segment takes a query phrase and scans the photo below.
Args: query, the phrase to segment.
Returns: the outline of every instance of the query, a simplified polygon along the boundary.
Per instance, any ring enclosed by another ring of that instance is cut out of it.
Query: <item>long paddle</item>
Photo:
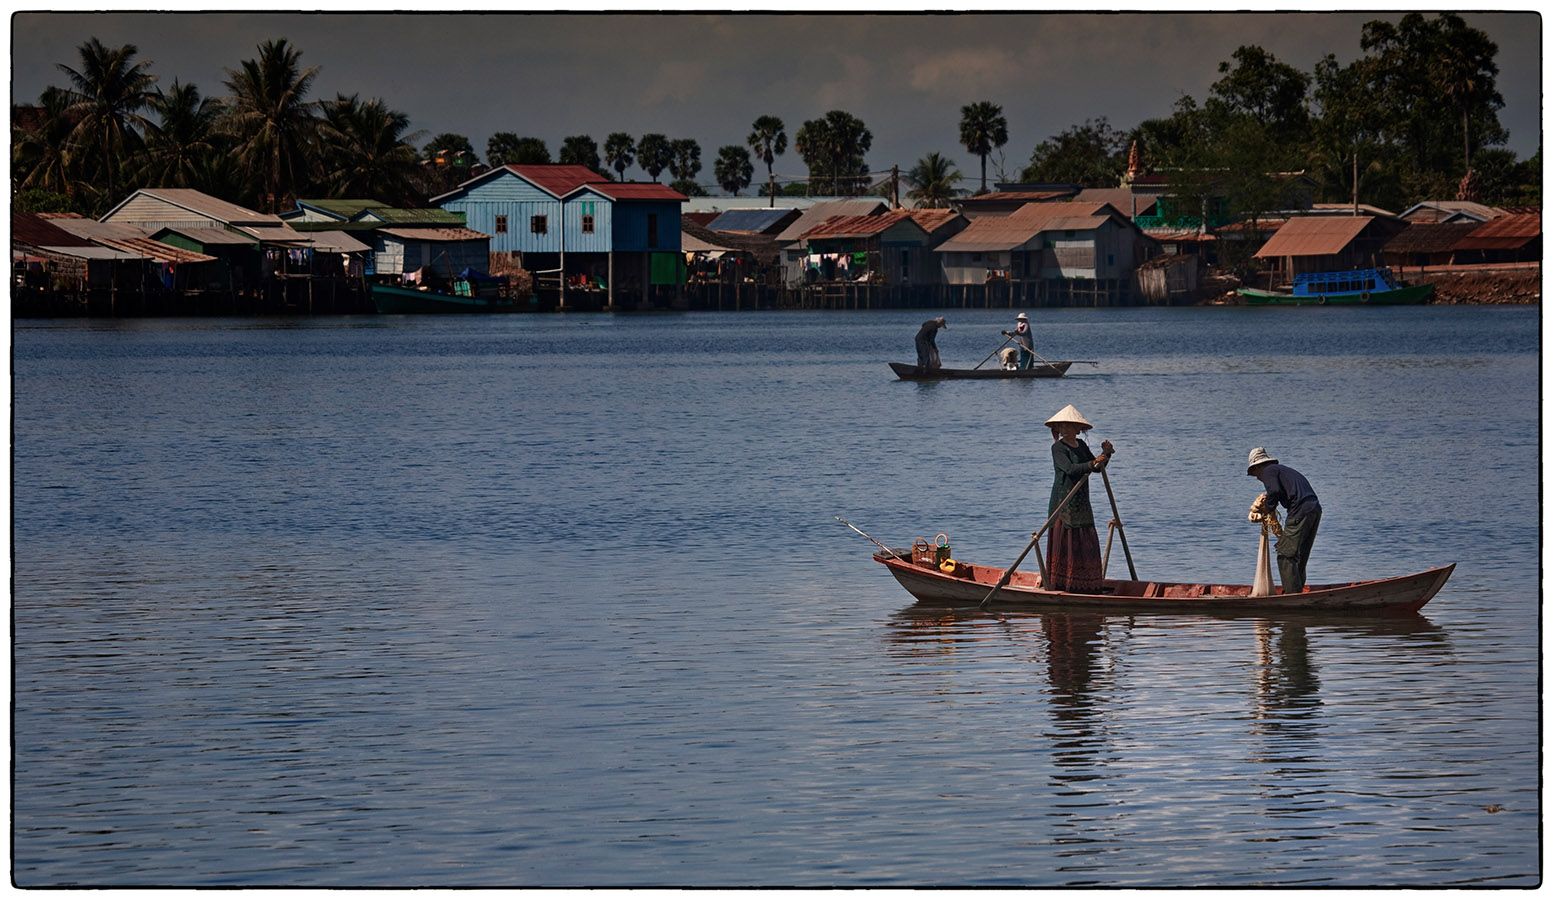
[[[1004,339],[1006,340],[996,348],[985,358],[973,368],[973,370],[978,369],[1000,351],[1004,346],[1008,344],[1012,337]]]
[[[834,518],[849,528],[873,543],[878,546],[888,554],[893,557],[899,559],[907,559],[898,552],[888,547],[837,514]]]
[[[1083,474],[1053,511],[1041,528],[1032,535],[1032,539],[1016,560],[1006,569],[998,582],[980,603],[978,608],[984,610],[994,597],[1008,582],[1019,565],[1024,559],[1037,545],[1041,537],[1048,529],[1094,470]]]
[[[1102,468],[1101,473],[1109,499],[1117,532],[1120,537],[1132,581],[1137,581],[1138,579],[1130,552],[1114,494],[1107,473]]]

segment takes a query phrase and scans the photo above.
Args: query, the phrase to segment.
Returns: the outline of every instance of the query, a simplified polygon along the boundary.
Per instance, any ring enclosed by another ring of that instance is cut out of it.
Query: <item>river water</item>
[[[1539,883],[1539,308],[1034,310],[1041,355],[1099,361],[1060,381],[914,384],[893,380],[884,362],[907,360],[924,311],[278,320],[22,321],[14,322],[13,880],[21,886],[879,886],[1524,886]],[[1045,417],[1071,401],[1119,448],[1110,473],[1139,575],[1152,579],[1250,581],[1257,552],[1245,453],[1260,444],[1311,479],[1326,509],[1309,574],[1314,583],[1395,575],[1456,561],[1456,575],[1419,616],[1291,618],[945,612],[918,609],[835,513],[894,545],[945,531],[958,558],[1007,566],[1043,518],[1051,480]],[[951,310],[939,342],[946,364],[970,366],[994,347],[1012,314]]]

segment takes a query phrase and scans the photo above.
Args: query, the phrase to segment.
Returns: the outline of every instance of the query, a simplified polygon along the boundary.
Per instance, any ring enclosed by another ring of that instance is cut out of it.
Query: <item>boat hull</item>
[[[1131,612],[1183,613],[1236,611],[1267,614],[1283,611],[1356,612],[1402,612],[1419,610],[1442,588],[1454,570],[1454,564],[1394,578],[1341,584],[1308,586],[1302,594],[1251,597],[1249,585],[1208,584],[1107,580],[1108,594],[1082,594],[1042,589],[1038,573],[1016,572],[1010,583],[1000,590],[990,606],[1004,608],[1116,609]],[[1002,577],[1004,570],[972,564],[970,577],[957,577],[881,553],[872,557],[887,567],[900,584],[922,604],[944,606],[978,606]]]
[[[1063,377],[1073,363],[1069,361],[1057,361],[1023,370],[1010,370],[999,368],[977,369],[948,369],[942,368],[928,372],[921,372],[915,365],[890,362],[889,366],[901,380],[916,381],[927,381],[953,379],[999,380],[1004,379],[1057,378]]]
[[[1428,302],[1434,291],[1434,284],[1417,284],[1384,291],[1342,293],[1305,296],[1267,291],[1253,288],[1238,288],[1237,293],[1250,305],[1335,305],[1339,306],[1352,305],[1366,306],[1389,305],[1414,305]]]
[[[469,297],[424,291],[392,285],[372,284],[371,289],[371,298],[378,314],[438,314],[514,312],[520,308],[516,300],[503,298]]]

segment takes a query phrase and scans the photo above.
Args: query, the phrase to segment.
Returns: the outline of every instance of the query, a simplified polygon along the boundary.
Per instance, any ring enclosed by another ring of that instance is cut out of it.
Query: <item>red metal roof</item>
[[[1258,258],[1305,256],[1321,256],[1339,253],[1351,243],[1375,218],[1366,216],[1299,216],[1290,219],[1253,255]]]
[[[802,234],[804,240],[822,239],[864,238],[877,235],[904,221],[910,221],[917,224],[908,210],[894,210],[878,214],[851,216],[838,216],[827,219]]]
[[[1131,227],[1131,219],[1104,202],[1047,201],[1028,203],[1006,216],[984,216],[973,220],[968,227],[937,248],[938,252],[1001,252],[1024,245],[1041,232],[1051,229],[1089,230],[1113,217]]]
[[[382,228],[379,232],[404,239],[435,242],[488,240],[490,236],[472,229],[445,227],[447,228],[427,227],[423,228]]]
[[[585,186],[615,200],[662,200],[680,202],[688,200],[686,196],[663,184],[655,183],[595,181],[587,183]]]
[[[919,209],[910,211],[911,218],[928,233],[932,234],[939,229],[960,218],[960,214],[952,209]]]
[[[13,242],[36,246],[48,246],[71,247],[91,246],[92,242],[65,230],[35,214],[12,211],[12,238]]]
[[[586,166],[566,164],[526,165],[507,164],[505,168],[557,197],[562,196],[585,184],[605,181],[604,176]]]
[[[986,193],[965,198],[960,202],[973,205],[987,203],[1044,201],[1058,198],[1074,196],[1075,192],[1070,190],[1057,190],[1053,191],[1002,191]]]
[[[1520,213],[1507,215],[1482,223],[1456,244],[1456,250],[1475,250],[1518,249],[1540,237],[1540,213]]]
[[[1481,224],[1476,222],[1454,223],[1428,223],[1414,222],[1388,241],[1382,248],[1385,253],[1446,253],[1456,248],[1460,240],[1466,237]]]

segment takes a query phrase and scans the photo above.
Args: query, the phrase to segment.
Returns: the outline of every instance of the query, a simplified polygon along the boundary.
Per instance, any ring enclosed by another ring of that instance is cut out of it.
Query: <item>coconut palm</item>
[[[719,149],[719,153],[714,165],[714,175],[719,185],[731,195],[736,196],[741,189],[750,185],[753,172],[753,163],[748,149],[738,145],[725,145]]]
[[[323,187],[334,197],[379,198],[394,204],[406,203],[416,196],[416,179],[419,168],[419,157],[414,145],[423,135],[419,132],[408,134],[408,115],[390,108],[379,98],[362,103],[357,95],[337,95],[335,100],[324,103],[321,127],[324,149],[320,156],[323,161]]]
[[[606,139],[604,150],[604,159],[617,173],[618,177],[624,181],[624,171],[631,166],[635,160],[634,156],[636,149],[634,139],[628,133],[616,132],[609,135]]]
[[[217,131],[223,105],[215,98],[201,97],[196,86],[175,80],[168,91],[158,91],[150,102],[150,107],[157,114],[158,122],[148,124],[143,162],[139,169],[140,178],[149,185],[172,187],[207,187],[209,163],[221,144]]]
[[[1002,113],[1001,107],[988,101],[980,101],[962,107],[962,119],[960,125],[960,141],[968,152],[978,155],[981,159],[981,192],[986,192],[986,160],[994,148],[1003,146],[1008,140],[1007,123]]]
[[[134,60],[138,50],[132,43],[110,49],[94,37],[77,48],[81,58],[79,70],[59,63],[58,68],[66,74],[72,86],[72,102],[67,113],[76,121],[70,139],[82,161],[91,156],[99,165],[109,197],[115,195],[116,181],[122,162],[142,144],[141,133],[148,125],[141,113],[152,97],[151,89],[156,79],[146,70],[150,62]]]
[[[832,110],[819,119],[805,121],[795,135],[794,144],[797,151],[803,158],[810,174],[810,186],[827,193],[855,195],[866,185],[868,174],[865,156],[871,146],[872,134],[862,120],[842,110]]]
[[[30,116],[26,127],[13,127],[12,161],[14,165],[12,175],[18,190],[39,190],[73,197],[77,181],[73,176],[75,165],[75,150],[71,143],[71,134],[76,124],[68,111],[74,101],[69,91],[56,87],[49,87],[41,94],[36,115]]]
[[[784,122],[775,116],[765,115],[756,119],[752,124],[752,130],[745,142],[754,152],[756,157],[764,162],[768,169],[768,192],[771,196],[774,206],[774,157],[785,153],[788,143]]]
[[[950,200],[959,192],[955,185],[964,178],[953,162],[935,151],[920,159],[906,175],[906,179],[911,188],[908,192],[907,197],[914,201],[917,208],[947,208]]]
[[[283,38],[258,45],[258,58],[242,61],[237,70],[228,70],[225,83],[231,95],[225,127],[235,141],[234,153],[242,166],[264,188],[264,203],[272,212],[282,209],[307,182],[319,131],[314,104],[305,99],[319,70],[317,66],[301,68],[300,53]]]

